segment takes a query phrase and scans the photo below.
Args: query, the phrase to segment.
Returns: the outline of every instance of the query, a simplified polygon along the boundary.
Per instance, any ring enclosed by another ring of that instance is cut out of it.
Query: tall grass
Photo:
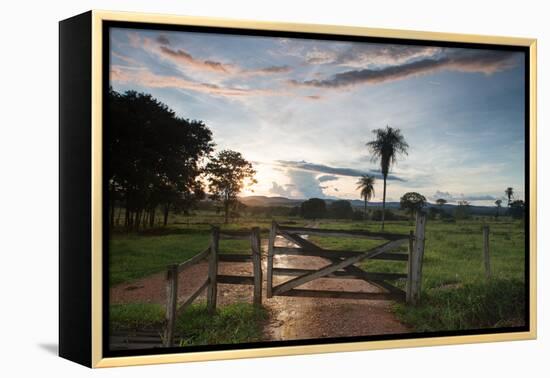
[[[257,308],[250,304],[244,303],[237,303],[218,308],[214,314],[209,314],[204,303],[198,303],[192,305],[183,312],[176,322],[176,343],[182,346],[197,345],[211,345],[240,343],[261,341],[263,324],[267,317],[266,310]],[[141,330],[157,330],[161,332],[163,325],[165,311],[163,306],[157,304],[143,303],[134,303],[130,304],[119,304],[110,306],[110,331],[125,331],[129,332]]]

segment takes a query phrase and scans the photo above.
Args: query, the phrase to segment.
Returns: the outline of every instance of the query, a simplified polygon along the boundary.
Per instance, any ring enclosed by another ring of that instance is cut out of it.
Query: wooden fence
[[[419,211],[416,220],[416,231],[408,234],[382,233],[366,231],[340,230],[332,230],[298,227],[286,227],[273,222],[271,228],[268,247],[267,266],[267,298],[277,295],[288,296],[344,298],[355,299],[402,300],[412,304],[416,304],[420,296],[425,236],[426,215]],[[302,236],[318,236],[345,237],[385,240],[383,244],[365,252],[332,250],[323,249]],[[328,290],[315,290],[297,289],[297,287],[318,278],[361,279],[385,290],[384,292],[355,292]],[[274,255],[316,256],[327,260],[329,264],[317,270],[309,269],[297,269],[274,267]],[[393,261],[408,261],[407,273],[397,273],[368,272],[354,265],[364,259],[375,259]],[[299,247],[279,247],[274,244],[278,235]],[[406,279],[406,292],[391,284],[387,280]],[[274,287],[273,276],[297,276]],[[401,253],[391,252],[404,243],[408,243],[408,253]]]
[[[217,304],[217,292],[218,284],[242,284],[254,286],[254,305],[261,306],[262,298],[261,242],[259,228],[254,228],[250,231],[220,231],[219,227],[212,227],[211,233],[210,244],[205,250],[184,262],[168,266],[166,279],[167,279],[166,291],[167,291],[165,326],[163,341],[163,345],[169,347],[174,345],[176,320],[193,301],[207,289],[207,308],[209,312],[214,312]],[[208,273],[203,283],[182,304],[178,304],[178,285],[179,275],[191,266],[205,259],[208,259]],[[251,254],[226,254],[220,253],[219,243],[220,239],[249,239]],[[218,275],[218,266],[220,262],[236,263],[253,262],[253,276]]]

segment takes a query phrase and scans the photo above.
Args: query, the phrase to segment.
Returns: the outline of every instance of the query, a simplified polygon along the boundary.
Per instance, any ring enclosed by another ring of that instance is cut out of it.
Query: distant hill
[[[239,201],[247,206],[254,207],[290,207],[299,206],[307,199],[291,199],[284,197],[272,197],[256,195],[256,196],[239,197]],[[475,206],[473,205],[469,207],[472,214],[485,215],[493,215],[495,212],[495,206]],[[364,204],[363,200],[348,200],[354,208],[363,208]],[[391,209],[400,209],[400,202],[386,202],[386,208]],[[457,205],[447,204],[442,207],[447,212],[452,213]],[[382,208],[382,202],[369,202],[368,204],[369,208]],[[329,204],[335,201],[335,199],[325,199],[325,203]],[[426,207],[435,207],[439,208],[439,205],[428,203]]]

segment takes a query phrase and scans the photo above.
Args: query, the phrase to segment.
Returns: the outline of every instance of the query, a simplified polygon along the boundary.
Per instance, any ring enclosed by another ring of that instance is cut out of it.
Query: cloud
[[[294,185],[287,185],[283,186],[278,184],[279,183],[272,181],[272,186],[269,190],[269,194],[270,193],[285,197],[290,197],[292,194],[292,188],[296,186]]]
[[[324,198],[328,197],[323,193],[323,187],[319,183],[317,179],[315,174],[311,172],[302,171],[298,170],[289,170],[287,173],[291,183],[294,185],[296,190],[301,198]]]
[[[277,163],[287,168],[291,168],[318,173],[323,173],[332,175],[336,175],[352,177],[359,177],[363,175],[370,175],[380,179],[384,177],[378,172],[372,171],[367,171],[350,168],[337,167],[333,167],[321,164],[309,163],[305,161],[290,161],[279,160]],[[404,179],[397,177],[393,175],[388,175],[387,179],[397,181],[405,181]]]
[[[339,177],[332,175],[324,175],[317,177],[317,179],[319,182],[334,181],[339,179]]]
[[[351,70],[335,74],[327,79],[301,81],[292,80],[288,82],[294,86],[329,88],[337,88],[348,87],[363,84],[377,84],[430,73],[442,70],[483,73],[489,75],[513,67],[516,63],[514,58],[518,56],[517,53],[504,51],[480,50],[470,50],[460,49],[439,57],[430,57],[398,65],[389,66],[378,69],[369,68],[357,70]]]
[[[437,190],[432,197],[433,201],[441,198],[451,202],[457,202],[462,200],[473,201],[493,201],[497,199],[495,196],[487,194],[472,194],[466,195],[462,193],[455,195],[451,194],[450,192],[446,191],[445,192]]]
[[[309,100],[321,100],[322,98],[321,96],[317,95],[308,95],[303,97]]]
[[[142,67],[138,68],[131,68],[114,65],[110,71],[110,81],[122,84],[132,84],[152,88],[171,88],[191,90],[218,96],[233,97],[280,95],[284,93],[265,89],[251,89],[235,87],[227,87],[214,84],[197,82],[178,76],[170,75],[166,76],[153,73],[147,69]]]
[[[156,39],[157,42],[162,45],[170,45],[170,40],[166,37],[168,36],[163,35],[159,35]]]
[[[176,62],[186,64],[198,69],[217,72],[228,73],[234,69],[229,65],[224,64],[220,62],[209,60],[203,60],[197,59],[187,52],[181,49],[175,50],[163,45],[159,46],[160,54]]]
[[[410,46],[406,45],[372,44],[368,44],[352,44],[347,48],[339,51],[314,48],[306,53],[306,62],[310,64],[333,64],[352,67],[380,66],[395,65],[400,65],[415,59],[419,59],[433,56],[442,52],[442,48],[429,46]]]

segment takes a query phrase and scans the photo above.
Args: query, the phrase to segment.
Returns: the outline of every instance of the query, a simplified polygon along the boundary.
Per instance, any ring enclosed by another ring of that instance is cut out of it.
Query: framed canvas
[[[536,338],[536,40],[340,26],[274,23],[160,15],[91,11],[60,22],[60,356],[90,367],[100,367],[527,339]]]

